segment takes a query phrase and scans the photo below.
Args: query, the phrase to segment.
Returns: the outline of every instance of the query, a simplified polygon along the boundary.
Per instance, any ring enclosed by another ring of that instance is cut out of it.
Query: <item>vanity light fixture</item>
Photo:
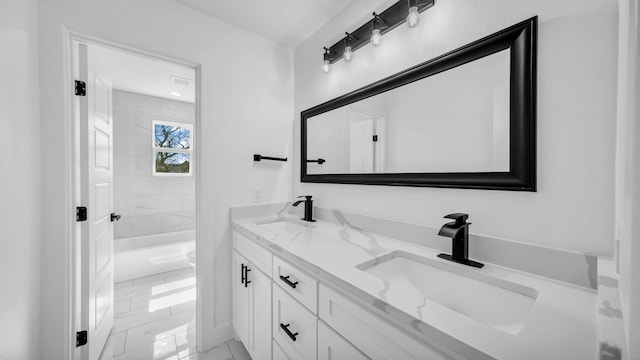
[[[352,32],[345,32],[345,36],[329,48],[325,48],[323,68],[325,72],[329,72],[329,65],[343,58],[347,61],[351,60],[355,51],[369,43],[377,47],[381,42],[381,38],[384,34],[406,21],[409,27],[416,27],[419,22],[419,14],[435,5],[435,0],[399,0],[381,13],[373,12],[373,18]]]

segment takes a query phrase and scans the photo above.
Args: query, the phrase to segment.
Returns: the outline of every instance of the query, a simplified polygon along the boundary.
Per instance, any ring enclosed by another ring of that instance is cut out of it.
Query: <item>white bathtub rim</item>
[[[114,253],[122,253],[131,251],[135,251],[147,249],[179,243],[194,242],[196,238],[195,229],[189,230],[166,233],[147,235],[126,238],[114,239]]]

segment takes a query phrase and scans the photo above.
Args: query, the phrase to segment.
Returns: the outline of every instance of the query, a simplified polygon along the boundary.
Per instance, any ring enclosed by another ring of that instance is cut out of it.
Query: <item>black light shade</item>
[[[326,61],[330,60],[329,51],[329,49],[325,47],[325,52],[323,56],[324,60],[325,61]]]

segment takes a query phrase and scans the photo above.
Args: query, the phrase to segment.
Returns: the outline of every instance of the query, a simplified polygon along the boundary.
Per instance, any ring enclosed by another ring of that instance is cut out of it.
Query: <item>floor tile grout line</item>
[[[171,313],[169,312],[170,315],[168,316],[159,317],[136,325],[134,326],[129,327],[123,330],[118,332],[118,334],[123,332],[124,331],[135,329],[139,327],[148,325],[154,322],[161,321],[173,316],[181,315],[184,311],[185,312],[190,310],[186,310],[181,312],[180,312],[175,315],[171,315]]]
[[[125,332],[124,347],[123,354],[126,353],[127,346],[128,330],[129,329],[125,330]]]
[[[233,352],[228,344],[228,341],[224,343],[224,344],[231,355],[232,357],[231,359],[235,360],[235,356],[234,356]]]

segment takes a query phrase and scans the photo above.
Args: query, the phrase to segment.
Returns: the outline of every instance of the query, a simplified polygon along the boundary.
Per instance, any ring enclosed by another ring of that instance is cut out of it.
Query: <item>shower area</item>
[[[122,90],[113,90],[114,156],[114,204],[122,216],[121,220],[115,223],[114,234],[114,274],[116,283],[187,268],[195,267],[195,182],[192,153],[194,136],[195,104]]]

